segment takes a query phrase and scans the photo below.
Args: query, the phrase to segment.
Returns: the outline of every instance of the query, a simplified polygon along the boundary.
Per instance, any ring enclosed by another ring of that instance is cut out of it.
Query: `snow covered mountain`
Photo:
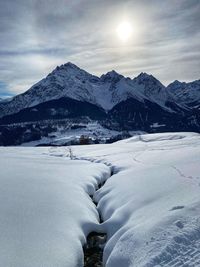
[[[0,102],[0,144],[13,145],[35,140],[46,137],[53,132],[59,131],[60,125],[64,126],[67,123],[73,127],[73,121],[77,126],[77,119],[80,122],[84,120],[97,122],[104,128],[119,132],[136,131],[151,132],[187,131],[200,132],[200,80],[189,83],[183,83],[176,81],[166,87],[154,77],[146,73],[142,73],[133,79],[124,76],[113,70],[99,77],[93,75],[71,63],[66,63],[53,70],[48,76],[37,83],[24,93],[11,98],[7,101]],[[98,141],[98,129],[91,134],[96,136]],[[57,130],[53,127],[57,124]]]
[[[185,82],[181,82],[176,80],[172,83],[168,85],[167,89],[175,100],[175,101],[181,105],[191,109],[191,108],[195,108],[200,109],[200,80],[198,80],[191,82],[187,83]]]
[[[62,65],[54,70],[45,78],[31,87],[28,91],[15,97],[8,103],[0,103],[0,117],[17,112],[25,108],[31,107],[44,102],[55,99],[58,99],[62,97],[66,97],[100,106],[105,110],[110,110],[117,104],[129,98],[134,98],[142,102],[147,99],[158,104],[167,109],[170,109],[164,104],[171,98],[164,86],[154,77],[145,73],[142,73],[134,79],[126,78],[114,71],[109,72],[99,77],[90,74],[71,63],[67,63]]]
[[[6,101],[0,102],[0,117],[16,113],[25,108],[29,108],[48,101],[65,97],[96,105],[102,108],[106,111],[110,110],[119,103],[128,99],[133,98],[143,103],[147,100],[157,104],[169,112],[184,110],[190,108],[196,108],[200,106],[200,80],[189,83],[176,81],[172,83],[167,87],[162,84],[154,77],[146,73],[142,73],[133,79],[124,76],[114,71],[114,70],[104,74],[100,77],[95,76],[81,69],[72,63],[69,62],[55,68],[48,76],[37,83],[24,93],[16,96]]]

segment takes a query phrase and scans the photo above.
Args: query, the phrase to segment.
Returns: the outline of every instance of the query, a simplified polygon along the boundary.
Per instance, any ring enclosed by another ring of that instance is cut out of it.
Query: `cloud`
[[[0,0],[0,38],[1,42],[0,51],[0,79],[3,83],[0,87],[0,94],[17,94],[30,88],[33,84],[47,75],[57,65],[70,61],[92,73],[99,75],[113,69],[127,76],[135,77],[141,71],[149,72],[166,84],[176,79],[187,81],[197,79],[200,61],[199,46],[200,35],[199,31],[200,19],[199,15],[200,9],[200,0],[173,0],[169,1],[151,0],[101,0],[61,0],[57,1],[51,0]],[[135,33],[130,41],[124,45],[118,39],[115,32],[117,26],[124,18],[132,23]]]
[[[1,98],[6,98],[12,96],[12,94],[8,94],[7,89],[7,88],[6,84],[2,81],[0,81],[0,86]]]

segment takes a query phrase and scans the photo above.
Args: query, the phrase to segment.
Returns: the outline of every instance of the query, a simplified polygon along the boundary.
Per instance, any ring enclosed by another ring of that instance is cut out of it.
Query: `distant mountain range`
[[[46,121],[51,121],[51,125],[57,121],[66,119],[72,122],[78,119],[80,123],[82,118],[86,118],[92,121],[97,121],[104,127],[108,129],[120,131],[141,131],[152,132],[175,131],[191,131],[200,132],[200,80],[188,83],[175,81],[166,87],[154,77],[146,73],[142,73],[134,79],[128,78],[114,71],[109,72],[99,77],[93,75],[83,70],[71,63],[66,63],[53,70],[48,76],[37,83],[24,93],[16,96],[6,102],[0,102],[0,144],[4,144],[1,140],[3,133],[14,127],[21,127],[28,124],[40,123]],[[11,134],[12,139],[15,140],[14,136]],[[20,140],[17,144],[24,141]]]

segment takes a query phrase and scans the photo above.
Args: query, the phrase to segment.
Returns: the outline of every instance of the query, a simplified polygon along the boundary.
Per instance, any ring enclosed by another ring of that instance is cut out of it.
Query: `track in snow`
[[[200,229],[197,228],[195,232],[192,233],[190,232],[183,234],[174,236],[170,242],[168,243],[158,255],[150,259],[149,260],[145,267],[200,267]],[[88,235],[86,244],[83,246],[84,258],[84,267],[102,267],[103,253],[104,247],[106,242],[107,234],[100,232],[92,232]],[[113,166],[102,160],[95,159],[82,157],[78,158],[74,157],[73,160],[84,160],[97,163],[103,163],[111,168],[111,172],[110,177],[118,172],[118,169],[115,170]],[[187,178],[195,178],[190,176],[187,176],[183,173],[175,166],[169,166],[172,168],[182,177]],[[142,152],[142,153],[136,156],[133,160],[141,164],[146,164],[138,159],[145,151]],[[184,206],[174,206],[171,211],[184,208]],[[93,196],[90,196],[91,200],[97,208],[98,203],[93,200]],[[105,183],[101,183],[98,187],[96,191],[103,187]],[[99,225],[103,222],[100,213],[99,215]],[[182,229],[183,225],[177,222],[177,227]],[[160,164],[152,164],[156,166]],[[200,177],[195,177],[197,179]]]
[[[175,236],[170,244],[166,247],[162,253],[161,253],[155,258],[153,260],[148,266],[151,267],[162,267],[160,266],[167,267],[200,267],[200,230],[196,229],[193,233],[189,233]]]
[[[107,236],[107,234],[105,233],[91,232],[87,237],[87,242],[84,246],[83,248],[84,256],[84,267],[102,267],[103,257],[103,249],[106,242]],[[95,209],[97,209],[99,216],[99,222],[100,224],[103,223],[102,217],[97,208]],[[95,206],[96,207],[97,207],[98,203],[94,201],[93,196],[90,196],[91,199]],[[99,185],[96,191],[103,187],[106,181],[105,182]],[[111,173],[109,179],[114,173],[113,171],[111,167]]]

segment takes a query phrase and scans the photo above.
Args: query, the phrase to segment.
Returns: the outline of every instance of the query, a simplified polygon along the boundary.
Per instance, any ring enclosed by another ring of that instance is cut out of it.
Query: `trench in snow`
[[[89,233],[87,237],[87,241],[85,245],[84,243],[83,249],[84,255],[84,267],[102,267],[103,265],[103,251],[105,244],[107,240],[107,233],[102,233],[92,231],[94,232]],[[113,166],[109,163],[98,161],[98,162],[90,158],[81,157],[77,157],[73,156],[72,152],[69,148],[69,155],[68,157],[72,160],[83,160],[88,161],[92,163],[99,163],[104,164],[108,167],[110,168],[110,176],[104,181],[99,184],[95,192],[94,193],[98,190],[103,187],[107,180],[114,175],[120,172],[121,171],[114,166]],[[97,208],[98,203],[93,199],[94,195],[89,195],[91,199],[91,200],[95,206],[99,216],[99,224],[103,223],[103,221],[100,213],[98,209]],[[59,157],[62,155],[53,155]]]
[[[87,241],[85,245],[83,246],[84,258],[84,267],[102,267],[103,261],[103,250],[107,239],[107,235],[106,233],[92,232],[87,236]],[[111,168],[111,172],[109,177],[108,178],[108,179],[112,176],[118,172],[114,172],[114,168],[109,166]],[[100,224],[103,223],[102,217],[97,208],[96,208],[99,215],[99,222]],[[96,190],[96,191],[103,187],[106,182],[106,181],[102,183],[101,183]],[[94,201],[93,196],[90,196],[91,199],[95,206],[97,207],[98,203]]]

